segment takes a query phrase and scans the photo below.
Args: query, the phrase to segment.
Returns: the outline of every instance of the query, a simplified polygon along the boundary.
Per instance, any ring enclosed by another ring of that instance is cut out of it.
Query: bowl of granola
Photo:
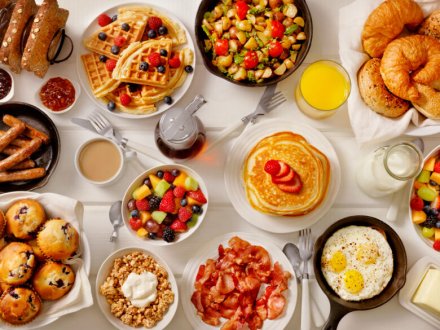
[[[153,329],[163,329],[170,323],[176,312],[178,303],[178,289],[176,281],[171,270],[164,260],[152,252],[141,248],[123,248],[109,255],[99,269],[95,286],[97,302],[103,314],[112,325],[119,329],[130,329],[142,327]]]

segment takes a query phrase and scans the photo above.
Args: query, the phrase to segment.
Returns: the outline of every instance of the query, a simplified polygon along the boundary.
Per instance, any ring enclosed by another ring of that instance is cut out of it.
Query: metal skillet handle
[[[331,305],[329,317],[328,319],[322,328],[322,330],[337,330],[338,325],[340,321],[346,314],[350,312],[351,311],[335,303],[330,300],[330,305]]]

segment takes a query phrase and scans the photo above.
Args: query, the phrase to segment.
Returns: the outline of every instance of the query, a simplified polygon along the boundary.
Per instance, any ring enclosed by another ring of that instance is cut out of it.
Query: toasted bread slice
[[[10,21],[15,4],[16,0],[0,0],[0,41],[3,41],[4,37]]]
[[[39,9],[36,15],[25,47],[23,53],[21,64],[22,68],[32,72],[40,78],[44,77],[48,69],[50,64],[47,58],[47,54],[53,38],[57,32],[65,26],[69,13],[67,10],[59,8],[58,4],[56,0],[44,0]]]
[[[21,65],[22,51],[21,47],[23,32],[30,23],[29,20],[34,18],[38,8],[34,0],[18,0],[13,11],[9,25],[4,37],[0,51],[0,61],[3,63],[8,64],[13,72],[18,73],[21,71]]]

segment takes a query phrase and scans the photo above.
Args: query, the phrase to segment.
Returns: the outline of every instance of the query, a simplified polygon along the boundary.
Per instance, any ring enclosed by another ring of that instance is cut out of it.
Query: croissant
[[[367,61],[361,68],[358,73],[358,83],[360,95],[366,104],[374,111],[387,117],[393,118],[398,117],[405,113],[410,108],[410,103],[394,95],[387,90],[380,73],[380,65],[381,59],[375,58]]]
[[[428,35],[429,35],[436,38],[436,39],[440,40],[440,9],[431,13],[423,22],[418,31],[419,34]]]
[[[366,21],[361,35],[363,49],[372,57],[381,57],[387,45],[399,35],[406,25],[409,29],[413,29],[423,21],[424,17],[422,10],[419,5],[412,0],[387,0],[380,5],[374,10],[370,14]]]
[[[387,88],[394,94],[406,100],[414,101],[418,99],[420,95],[413,83],[416,82],[426,85],[430,85],[440,79],[440,41],[430,36],[418,35],[413,35],[397,39],[391,42],[386,48],[381,61],[380,72]],[[416,72],[410,76],[415,70]]]

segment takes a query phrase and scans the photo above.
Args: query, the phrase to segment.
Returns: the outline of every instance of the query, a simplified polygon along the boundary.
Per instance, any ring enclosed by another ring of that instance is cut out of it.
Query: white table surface
[[[334,207],[312,229],[314,235],[319,235],[331,224],[342,217],[359,214],[369,215],[384,219],[391,198],[371,199],[360,191],[354,179],[357,162],[362,153],[354,140],[345,107],[328,120],[316,121],[308,118],[298,111],[292,94],[300,73],[306,64],[322,58],[338,60],[338,9],[353,0],[308,0],[313,19],[314,29],[313,43],[305,62],[299,70],[277,86],[289,101],[267,116],[285,118],[309,124],[322,131],[334,146],[340,159],[342,171],[342,182]],[[90,280],[93,285],[100,265],[107,255],[119,248],[129,246],[141,246],[140,242],[132,239],[125,228],[120,229],[120,240],[116,243],[110,243],[108,239],[112,229],[108,219],[108,210],[112,202],[121,198],[126,186],[138,173],[130,163],[122,179],[110,187],[100,188],[87,183],[75,173],[73,162],[74,153],[80,144],[95,135],[70,123],[71,117],[86,117],[96,106],[83,92],[75,109],[66,114],[60,115],[49,114],[57,126],[61,137],[61,155],[59,163],[48,185],[38,191],[60,193],[82,201],[85,206],[84,227],[91,246],[92,260]],[[224,162],[232,140],[216,150],[209,156],[188,162],[205,180],[209,189],[210,206],[204,223],[191,238],[177,245],[152,249],[168,262],[177,278],[180,278],[187,260],[202,245],[213,237],[224,233],[240,231],[258,233],[281,247],[288,241],[298,242],[298,234],[272,234],[261,231],[240,218],[233,208],[226,195],[223,179]],[[255,108],[263,89],[238,87],[212,75],[205,69],[198,53],[194,80],[186,95],[175,105],[181,107],[189,103],[196,94],[204,95],[208,103],[197,113],[207,128],[208,137],[213,136],[232,119],[238,119]],[[430,330],[435,328],[400,306],[396,296],[390,302],[375,310],[351,313],[342,319],[338,330],[360,330],[373,329],[380,330],[423,329]],[[119,0],[59,0],[61,6],[70,10],[67,31],[77,46],[81,41],[81,36],[86,26],[107,8],[128,2]],[[409,267],[422,256],[429,255],[439,258],[439,254],[419,241],[407,214],[407,203],[403,203],[397,222],[391,224],[405,243]],[[77,313],[66,316],[44,328],[45,330],[110,329],[110,325],[95,305]],[[112,122],[129,139],[155,147],[152,133],[159,117],[141,120],[119,119],[108,114]],[[168,9],[181,19],[194,37],[193,28],[199,0],[149,0],[150,3]],[[34,93],[41,84],[40,80],[27,72],[16,76],[16,93],[13,100],[34,103]],[[52,66],[47,76],[68,75],[76,79],[76,52],[68,62]],[[180,306],[168,329],[179,330],[191,329]],[[299,329],[300,307],[298,302],[294,316],[287,329]],[[428,150],[438,144],[439,136],[423,138]],[[140,158],[146,168],[157,164],[146,158]]]

